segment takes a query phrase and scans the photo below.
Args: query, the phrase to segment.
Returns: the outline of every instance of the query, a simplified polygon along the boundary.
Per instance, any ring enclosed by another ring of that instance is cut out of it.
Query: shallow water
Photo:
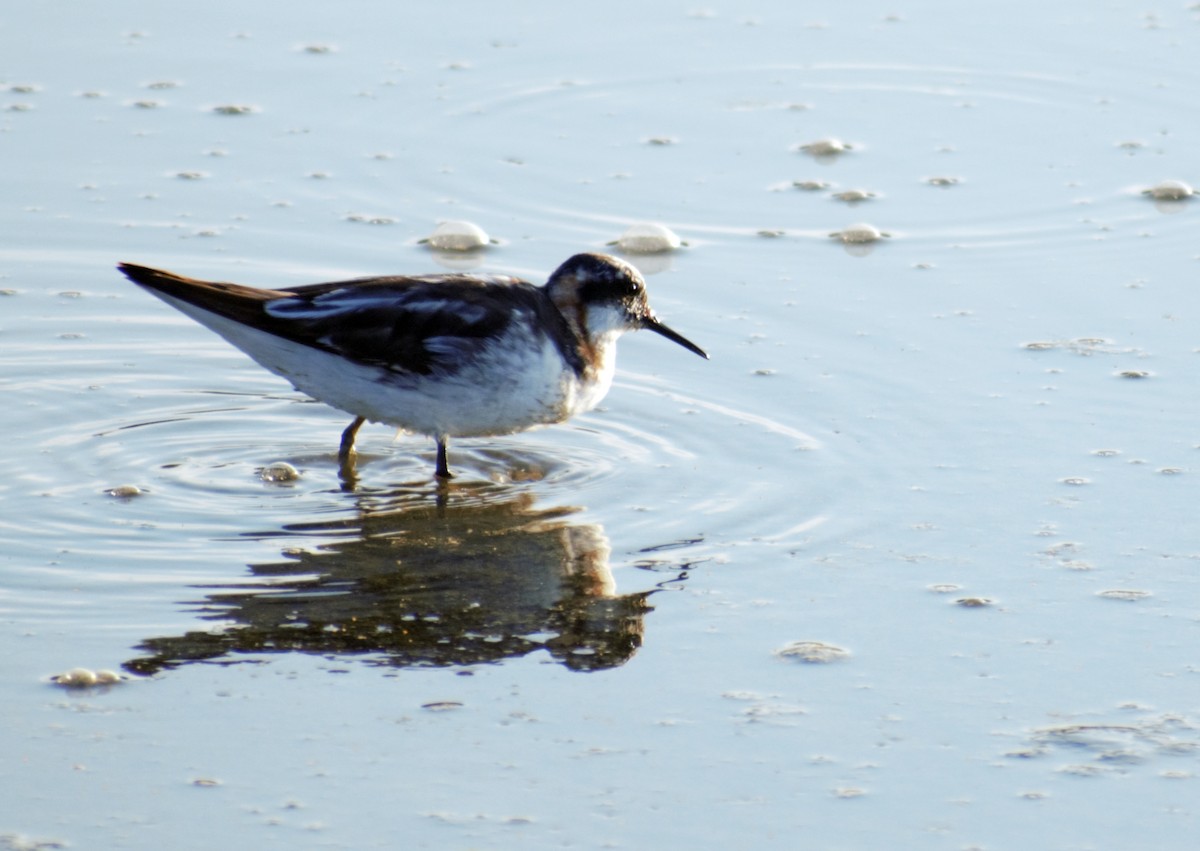
[[[1140,192],[1166,178],[1196,183],[1197,9],[1019,3],[965,13],[934,2],[806,10],[768,1],[747,12],[625,3],[504,13],[486,4],[396,10],[350,2],[331,21],[321,7],[208,4],[202,16],[146,2],[20,4],[0,14],[0,160],[8,165],[0,213],[0,376],[10,438],[0,454],[0,628],[4,629],[0,844],[118,847],[911,847],[1179,848],[1195,836],[1198,759],[1196,459],[1196,199],[1164,203]],[[618,382],[600,410],[549,430],[452,444],[449,488],[432,483],[432,442],[364,427],[359,482],[347,490],[336,475],[336,440],[349,417],[308,401],[200,327],[124,282],[112,265],[123,259],[204,277],[275,287],[353,275],[469,268],[542,278],[572,252],[601,249],[642,220],[665,223],[688,243],[670,256],[638,256],[659,314],[714,355],[707,363],[649,334],[622,341]],[[471,219],[497,242],[468,256],[435,253],[418,243],[443,219]],[[68,691],[50,678],[73,667],[125,670],[121,684]],[[785,651],[806,640],[846,650],[823,665]],[[828,236],[863,221],[889,236],[850,246]],[[295,482],[264,482],[262,469],[282,461],[300,471]],[[800,146],[836,137],[846,152],[813,157]],[[855,188],[875,196],[852,205],[832,196]]]

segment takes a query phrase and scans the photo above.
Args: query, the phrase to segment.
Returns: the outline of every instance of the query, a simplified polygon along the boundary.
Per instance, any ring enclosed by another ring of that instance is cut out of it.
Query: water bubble
[[[853,145],[836,138],[829,137],[798,145],[798,150],[804,153],[817,158],[834,158],[849,151],[853,150]]]
[[[877,197],[876,193],[862,189],[851,189],[833,194],[831,198],[850,204],[860,203]]]
[[[860,245],[873,243],[891,235],[881,231],[873,225],[866,223],[859,223],[847,227],[840,231],[831,233],[829,237],[837,239],[846,244]]]
[[[107,489],[103,492],[108,496],[123,500],[128,500],[143,495],[144,491],[138,486],[131,484],[126,484]]]
[[[52,681],[58,685],[68,688],[87,688],[98,685],[113,685],[123,681],[123,677],[117,672],[106,669],[102,669],[95,671],[81,667],[77,667],[69,670],[64,673],[51,677]]]
[[[251,114],[257,112],[258,108],[252,105],[238,104],[224,104],[222,105],[214,106],[211,111],[218,115],[233,116],[238,116]]]
[[[1097,592],[1097,596],[1108,599],[1130,602],[1138,601],[1147,598],[1152,595],[1148,591],[1132,589],[1111,589]]]
[[[789,658],[812,664],[821,664],[839,661],[849,658],[850,652],[844,648],[818,641],[794,641],[775,651],[776,655],[782,658]]]
[[[277,484],[285,484],[297,482],[301,477],[301,473],[289,463],[280,461],[272,463],[259,469],[258,474],[262,482]]]
[[[422,704],[421,708],[430,711],[437,712],[450,711],[462,708],[464,703],[457,701],[445,700],[447,701],[436,701]]]
[[[1104,769],[1098,766],[1083,764],[1069,764],[1057,769],[1060,773],[1076,776],[1085,777],[1097,776],[1103,773]]]
[[[817,180],[802,180],[798,179],[792,181],[792,186],[800,190],[813,192],[818,191],[822,191],[832,187],[833,184],[827,181]]]
[[[1192,197],[1196,191],[1188,184],[1179,180],[1164,180],[1146,189],[1142,193],[1156,200],[1182,200]]]
[[[937,583],[927,586],[927,590],[933,593],[942,594],[953,593],[961,590],[962,586],[951,583]]]
[[[85,668],[74,668],[52,678],[55,683],[68,688],[84,688],[96,685],[98,680],[95,672]]]
[[[947,176],[935,176],[927,179],[926,181],[929,185],[939,187],[947,187],[956,185],[961,182],[960,178]]]
[[[615,243],[623,252],[649,254],[666,252],[675,250],[684,244],[677,234],[665,226],[657,223],[639,223],[629,227]]]
[[[858,787],[837,787],[831,791],[835,797],[842,799],[851,799],[861,797],[867,794],[865,789]]]
[[[380,215],[352,213],[345,217],[347,221],[377,225],[388,225],[395,224],[396,220],[391,217]],[[290,203],[282,202],[276,206],[290,206]]]
[[[966,608],[979,608],[994,606],[995,601],[989,598],[979,597],[964,597],[954,601],[955,605]]]
[[[449,251],[472,251],[488,246],[491,241],[487,233],[479,226],[467,221],[452,220],[439,223],[429,237],[419,241],[436,250]]]
[[[1065,569],[1079,571],[1089,571],[1094,569],[1094,565],[1090,562],[1080,559],[1064,559],[1060,561],[1060,566]]]

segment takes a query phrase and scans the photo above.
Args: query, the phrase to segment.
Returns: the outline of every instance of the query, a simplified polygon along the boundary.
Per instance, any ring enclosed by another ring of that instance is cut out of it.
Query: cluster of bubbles
[[[123,681],[122,675],[114,671],[106,669],[93,670],[81,667],[76,667],[65,672],[51,677],[51,681],[62,687],[75,689],[114,685]]]
[[[417,244],[428,247],[442,264],[452,268],[473,266],[481,253],[491,247],[504,244],[501,240],[492,237],[478,224],[465,220],[440,221],[429,235],[417,240]],[[657,255],[667,255],[688,244],[666,225],[653,222],[639,222],[631,225],[616,239],[605,243],[624,254],[652,258]],[[655,269],[643,268],[643,272],[648,273]]]

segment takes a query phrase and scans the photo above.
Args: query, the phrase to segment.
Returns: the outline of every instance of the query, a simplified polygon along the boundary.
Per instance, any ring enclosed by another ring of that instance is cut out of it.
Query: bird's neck
[[[606,360],[613,360],[608,351],[611,347],[604,338],[591,330],[588,306],[579,296],[579,283],[573,278],[559,278],[550,282],[545,289],[546,294],[566,323],[572,338],[569,345],[583,367],[581,378],[591,383],[603,372]]]

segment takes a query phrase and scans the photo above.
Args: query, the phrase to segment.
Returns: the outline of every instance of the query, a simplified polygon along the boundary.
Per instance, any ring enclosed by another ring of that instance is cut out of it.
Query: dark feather
[[[131,264],[119,265],[128,278],[145,287],[294,342],[325,350],[359,362],[413,374],[454,373],[522,314],[532,331],[552,338],[567,363],[580,374],[583,368],[574,333],[542,288],[521,280],[502,276],[445,275],[376,277],[301,286],[282,290],[264,290],[233,284],[201,281]]]

